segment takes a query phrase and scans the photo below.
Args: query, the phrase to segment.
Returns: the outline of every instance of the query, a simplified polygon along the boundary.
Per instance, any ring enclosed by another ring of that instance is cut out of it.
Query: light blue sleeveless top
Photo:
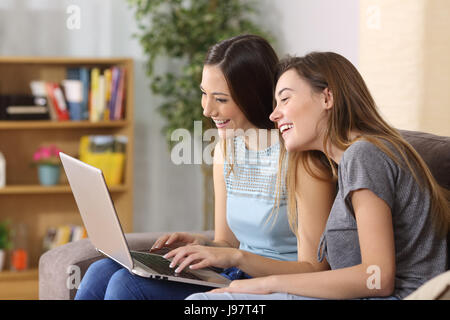
[[[226,157],[224,164],[224,172],[227,194],[227,221],[230,228],[240,243],[240,249],[273,259],[284,260],[297,260],[297,239],[289,227],[287,212],[287,195],[285,183],[281,188],[279,209],[274,205],[276,200],[276,188],[280,146],[279,141],[265,150],[254,151],[247,149],[243,136],[238,136],[229,142],[234,144],[234,156]],[[230,158],[234,168],[230,171]],[[227,148],[227,154],[229,149],[230,144]]]

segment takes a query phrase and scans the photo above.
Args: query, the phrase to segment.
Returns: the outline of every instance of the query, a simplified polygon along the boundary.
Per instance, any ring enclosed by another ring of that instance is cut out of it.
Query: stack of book
[[[81,103],[81,117],[94,122],[102,120],[118,120],[123,119],[124,115],[125,79],[125,69],[114,65],[113,67],[102,70],[97,67],[90,69],[85,67],[77,68],[68,68],[67,72],[66,91],[70,91],[70,83],[79,82],[82,91],[78,99],[71,99],[76,103]]]
[[[109,120],[120,120],[124,118],[125,85],[125,69],[117,66],[105,69],[81,67],[67,69],[67,78],[60,83],[37,80],[30,83],[32,95],[0,95],[0,120],[33,120],[72,121],[87,120],[94,122]]]
[[[46,251],[67,243],[79,240],[85,238],[87,238],[87,234],[86,230],[83,226],[71,225],[64,225],[48,229],[43,241],[43,250]]]

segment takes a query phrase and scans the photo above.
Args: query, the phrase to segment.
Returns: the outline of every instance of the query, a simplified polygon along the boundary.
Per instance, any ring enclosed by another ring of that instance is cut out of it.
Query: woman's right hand
[[[209,241],[205,236],[197,234],[193,234],[185,232],[176,232],[172,233],[166,234],[157,239],[151,248],[149,252],[156,250],[161,249],[165,247],[173,247],[171,248],[187,245],[206,245]]]

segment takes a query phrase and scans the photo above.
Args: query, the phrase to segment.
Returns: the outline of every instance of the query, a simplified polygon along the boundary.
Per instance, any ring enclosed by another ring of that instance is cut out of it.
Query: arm
[[[257,279],[246,280],[233,282],[229,289],[223,289],[219,291],[262,293],[279,292],[287,292],[293,294],[320,298],[345,299],[374,296],[390,296],[394,290],[395,268],[395,250],[391,211],[388,205],[371,191],[367,189],[362,189],[353,192],[352,199],[358,231],[362,263],[353,267],[319,272],[290,275],[279,275]],[[379,273],[370,268],[374,266],[378,269]]]
[[[222,150],[222,141],[216,144],[214,151],[213,176],[214,183],[215,205],[215,236],[214,241],[207,244],[208,246],[239,248],[239,242],[229,227],[226,218],[226,204],[227,200],[226,187],[224,176],[224,156]]]

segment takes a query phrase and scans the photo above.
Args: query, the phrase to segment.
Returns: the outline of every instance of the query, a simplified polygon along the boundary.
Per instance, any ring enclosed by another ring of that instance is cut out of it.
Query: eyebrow
[[[229,96],[228,94],[220,92],[213,92],[210,94],[215,95],[220,95]],[[205,91],[203,87],[200,85],[200,89],[203,91]]]
[[[288,90],[291,91],[295,91],[293,89],[289,88],[285,87],[287,88],[284,88],[280,90],[279,89],[278,96],[280,96],[284,91]]]

